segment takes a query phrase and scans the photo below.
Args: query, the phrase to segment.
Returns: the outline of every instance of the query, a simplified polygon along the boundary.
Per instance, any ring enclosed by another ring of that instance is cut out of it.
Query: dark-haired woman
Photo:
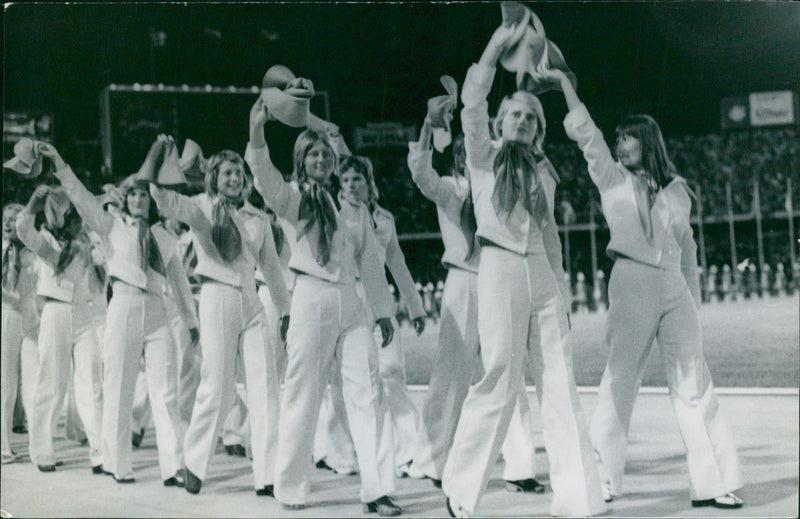
[[[95,300],[102,283],[95,274],[92,263],[89,239],[83,230],[81,218],[63,192],[46,186],[38,186],[26,206],[17,217],[17,234],[21,242],[38,257],[39,280],[36,294],[43,300],[38,341],[39,351],[39,366],[32,412],[29,416],[29,448],[31,459],[41,472],[54,472],[57,464],[53,442],[57,416],[62,409],[71,371],[76,392],[89,398],[76,398],[76,404],[89,444],[92,473],[102,473],[103,463],[101,430],[102,404],[102,374],[95,325]],[[39,231],[34,228],[35,214],[44,211],[45,223]],[[58,169],[66,167],[63,162],[55,161]]]
[[[253,183],[245,170],[245,163],[238,153],[224,149],[210,159],[205,178],[205,193],[190,198],[151,184],[151,192],[163,215],[184,222],[191,228],[197,260],[194,276],[201,280],[199,313],[202,356],[201,377],[189,426],[184,441],[186,464],[186,491],[198,494],[207,474],[216,447],[217,439],[234,399],[239,357],[244,370],[252,443],[254,481],[256,495],[272,497],[274,466],[277,449],[279,390],[274,350],[277,346],[269,337],[265,312],[256,292],[255,271],[257,265],[264,274],[270,293],[284,320],[288,317],[288,295],[283,279],[269,222],[265,214],[246,202]]]
[[[165,486],[178,486],[182,481],[183,452],[177,403],[177,363],[175,345],[169,323],[164,294],[168,283],[176,287],[186,275],[176,251],[175,240],[160,226],[157,211],[149,195],[147,182],[130,177],[121,184],[121,206],[119,212],[107,212],[100,201],[88,191],[53,147],[48,145],[42,153],[52,158],[56,166],[56,176],[88,228],[98,235],[104,252],[113,294],[108,307],[103,345],[103,469],[120,483],[134,482],[131,447],[131,425],[134,390],[142,356],[144,356],[149,392],[156,432],[161,478]],[[193,303],[189,300],[184,302],[184,317],[187,322],[195,322]]]
[[[730,432],[722,417],[704,356],[698,310],[701,303],[695,244],[690,224],[691,192],[669,159],[661,132],[655,120],[645,114],[627,117],[616,129],[616,161],[599,130],[563,73],[554,70],[543,73],[560,81],[570,111],[563,122],[568,136],[577,142],[587,160],[589,173],[600,192],[603,211],[612,235],[607,251],[615,260],[609,282],[609,308],[607,330],[609,356],[599,389],[597,406],[591,423],[591,435],[605,483],[605,497],[608,502],[621,494],[630,419],[652,343],[658,341],[664,362],[671,399],[687,453],[692,505],[722,508],[740,508],[743,502],[732,492],[741,486],[738,457]]]

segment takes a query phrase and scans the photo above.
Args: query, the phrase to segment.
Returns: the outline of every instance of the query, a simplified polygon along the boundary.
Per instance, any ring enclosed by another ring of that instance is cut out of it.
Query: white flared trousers
[[[544,442],[550,464],[550,480],[553,491],[550,513],[556,516],[586,516],[602,512],[606,509],[587,428],[573,375],[571,350],[568,340],[567,310],[560,295],[554,274],[544,253],[522,256],[494,246],[483,247],[478,276],[478,321],[484,376],[467,394],[443,476],[443,488],[454,504],[472,515],[483,493],[505,437],[519,394],[525,357],[531,354],[542,420]]]
[[[33,401],[35,393],[38,364],[38,355],[35,335],[35,330],[25,331],[23,315],[11,305],[3,303],[2,308],[2,327],[0,331],[0,399],[0,448],[4,454],[10,453],[10,435],[12,427],[14,408],[19,390],[25,412],[30,418],[33,408]]]
[[[285,378],[285,390],[281,407],[282,421],[279,437],[279,450],[276,471],[276,496],[283,504],[305,504],[308,496],[314,437],[323,393],[334,363],[341,374],[344,400],[349,428],[352,433],[361,479],[360,499],[369,502],[394,491],[394,458],[391,426],[387,422],[387,411],[380,384],[377,348],[372,337],[372,323],[367,321],[367,314],[354,285],[334,284],[301,274],[297,279],[292,298],[291,317],[288,334],[288,360]]]
[[[167,316],[167,311],[163,295],[148,293],[121,283],[114,283],[113,296],[108,307],[103,354],[104,362],[103,403],[103,463],[105,470],[113,473],[117,479],[133,478],[131,437],[132,425],[132,412],[136,384],[140,369],[142,356],[144,355],[146,382],[155,428],[161,479],[165,480],[173,476],[183,465],[183,449],[180,440],[180,427],[177,398],[177,374],[175,345]]]
[[[43,306],[38,340],[39,352],[39,366],[32,413],[29,417],[29,439],[31,460],[38,465],[51,465],[56,462],[53,440],[57,417],[63,408],[70,375],[72,373],[75,395],[75,403],[89,443],[91,465],[96,466],[103,463],[101,425],[102,427],[103,395],[102,384],[103,378],[100,349],[93,321],[93,309],[88,306],[48,300]]]
[[[600,463],[601,474],[615,494],[621,495],[628,435],[632,412],[646,364],[654,339],[658,342],[664,363],[671,401],[687,453],[691,500],[712,499],[741,487],[738,455],[728,427],[723,419],[704,357],[698,311],[681,272],[661,269],[623,258],[615,262],[609,282],[609,304],[607,339],[610,348],[608,360],[599,388],[597,405],[591,423],[591,435]]]
[[[477,274],[459,268],[449,268],[445,282],[442,297],[441,317],[437,349],[417,436],[414,466],[427,476],[436,479],[441,479],[447,457],[452,444],[464,400],[467,395],[475,367],[479,362]],[[524,383],[519,388],[518,403],[515,407],[502,448],[505,463],[503,479],[510,481],[532,478],[536,476],[534,433],[530,406]]]
[[[273,483],[278,431],[279,403],[279,388],[274,358],[275,344],[269,338],[265,322],[265,314],[253,287],[251,295],[238,288],[218,282],[205,281],[201,289],[199,312],[202,359],[199,384],[189,427],[184,440],[186,467],[203,481],[206,477],[222,427],[234,400],[239,358],[243,367],[252,442],[254,488],[260,489]]]

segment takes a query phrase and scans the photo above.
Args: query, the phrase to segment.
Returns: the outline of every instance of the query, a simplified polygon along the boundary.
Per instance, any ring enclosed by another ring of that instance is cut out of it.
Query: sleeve
[[[259,253],[259,268],[264,277],[265,283],[268,289],[273,302],[281,316],[288,315],[290,310],[290,297],[286,285],[279,257],[276,250],[273,234],[268,220],[264,217],[263,221],[265,230],[264,233],[265,238]]]
[[[279,171],[271,161],[267,147],[256,148],[248,143],[245,155],[245,159],[254,177],[254,186],[264,199],[266,203],[277,215],[285,217],[290,205],[290,200],[294,193]]]
[[[695,302],[696,307],[699,308],[702,302],[697,259],[697,246],[693,236],[693,231],[690,225],[687,224],[686,229],[679,241],[681,248],[681,268],[689,290]]]
[[[35,216],[24,209],[18,214],[16,223],[17,229],[17,234],[20,240],[28,249],[48,263],[54,268],[58,262],[59,252],[55,250],[52,246],[34,227],[34,222]]]
[[[386,253],[386,265],[391,273],[394,280],[398,287],[400,295],[405,302],[411,318],[423,317],[427,314],[424,310],[422,300],[419,294],[415,288],[415,284],[405,261],[404,255],[400,247],[395,228],[394,223],[392,223],[392,230]]]
[[[462,91],[462,100],[464,107],[461,112],[462,126],[465,137],[465,145],[467,161],[467,167],[473,175],[475,169],[490,171],[494,168],[491,162],[493,151],[489,129],[489,121],[487,97],[490,92],[496,69],[495,67],[487,67],[477,64],[473,64],[468,71]]]
[[[166,263],[166,274],[174,295],[180,314],[187,329],[198,328],[199,322],[192,292],[189,283],[188,276],[185,270],[181,259],[178,253],[177,243],[173,241],[173,251]]]
[[[103,210],[102,206],[91,192],[90,193],[73,172],[69,165],[55,173],[70,200],[74,205],[78,213],[87,227],[102,236],[107,236],[110,232],[113,225],[113,216]]]
[[[361,247],[356,254],[356,261],[369,305],[376,320],[383,318],[391,318],[394,313],[394,303],[385,274],[384,267],[380,259],[377,242],[371,227],[367,222],[365,213],[367,209],[363,206],[360,217],[362,237],[361,242]]]
[[[459,199],[452,187],[441,178],[432,167],[432,149],[424,149],[419,143],[409,142],[409,152],[407,160],[413,180],[424,196],[442,208],[449,214],[459,211],[464,200]]]
[[[152,198],[156,203],[162,217],[173,218],[185,223],[196,231],[206,227],[210,227],[211,224],[205,216],[200,208],[193,199],[170,190],[160,188],[153,184],[150,184],[150,193]]]
[[[601,192],[624,182],[624,174],[619,170],[608,146],[603,137],[602,133],[592,120],[584,104],[581,104],[568,113],[564,120],[564,127],[569,138],[576,142],[583,153],[588,165],[588,170],[591,178]]]
[[[17,291],[13,291],[9,289],[2,285],[2,298],[3,302],[13,305],[18,305],[20,301],[20,295]]]
[[[567,311],[571,311],[572,299],[571,289],[567,281],[566,275],[563,265],[562,246],[560,238],[558,234],[558,227],[552,212],[549,217],[548,224],[543,231],[543,242],[550,267],[553,271]]]

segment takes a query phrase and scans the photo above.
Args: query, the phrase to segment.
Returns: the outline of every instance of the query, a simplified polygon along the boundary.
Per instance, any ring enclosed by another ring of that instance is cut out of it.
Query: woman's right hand
[[[255,127],[262,127],[269,120],[269,116],[267,108],[261,96],[259,96],[251,109],[250,114],[250,124]]]
[[[496,29],[491,37],[481,58],[480,63],[485,66],[494,66],[502,53],[505,50],[509,47],[517,27],[516,25],[507,25],[503,24]]]

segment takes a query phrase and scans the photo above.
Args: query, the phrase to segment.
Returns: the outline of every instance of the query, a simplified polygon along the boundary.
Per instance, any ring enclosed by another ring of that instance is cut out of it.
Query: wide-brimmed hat
[[[544,27],[539,19],[531,9],[518,2],[501,2],[501,9],[504,25],[517,27],[508,48],[501,54],[499,61],[506,70],[517,73],[516,81],[518,89],[537,94],[553,89],[560,90],[560,82],[542,79],[536,72],[537,67],[542,66],[562,70],[576,89],[577,79],[574,73],[568,67],[560,50],[553,42],[546,38]]]
[[[353,155],[340,132],[339,126],[334,123],[325,120],[309,112],[307,123],[307,128],[326,134],[330,140],[339,158],[346,156]]]
[[[25,178],[34,178],[42,173],[43,158],[38,149],[38,142],[26,137],[24,137],[15,143],[14,148],[14,156],[3,164],[4,169],[9,169],[15,173]]]
[[[441,152],[452,142],[451,127],[451,123],[453,116],[453,112],[457,105],[458,86],[455,80],[450,76],[444,75],[440,77],[440,82],[448,93],[445,95],[437,96],[428,100],[427,105],[427,116],[431,123],[434,148]]]
[[[261,95],[270,115],[279,121],[289,126],[299,128],[307,125],[310,104],[310,100],[314,95],[313,83],[308,79],[296,77],[292,71],[283,65],[275,65],[269,68],[263,77]]]
[[[71,207],[72,203],[62,188],[52,188],[46,197],[43,210],[47,224],[52,228],[63,228],[65,221],[65,216]]]
[[[165,185],[169,186],[182,184],[186,184],[186,179],[180,168],[177,147],[170,137],[166,142],[159,139],[152,144],[142,165],[136,175],[137,178],[155,183],[159,185]]]
[[[198,143],[190,139],[186,139],[183,150],[179,159],[179,169],[187,180],[192,180],[196,182],[200,182],[204,181],[207,162],[203,155],[202,150]]]

